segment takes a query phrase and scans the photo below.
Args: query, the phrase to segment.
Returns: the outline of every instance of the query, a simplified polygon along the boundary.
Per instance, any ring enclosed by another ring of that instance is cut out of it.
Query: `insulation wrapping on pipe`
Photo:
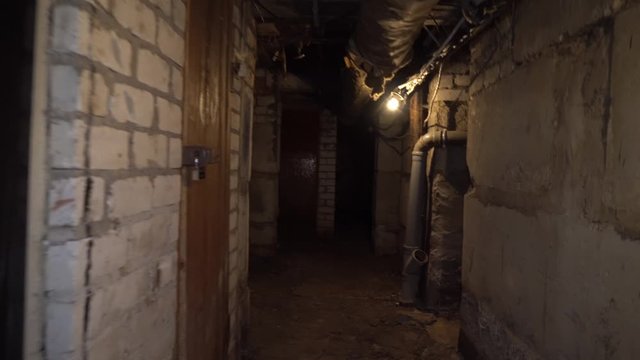
[[[428,184],[426,173],[426,153],[434,147],[442,147],[451,144],[465,144],[467,137],[467,133],[462,131],[451,131],[440,129],[432,129],[426,134],[420,137],[414,146],[413,150],[407,209],[407,221],[404,245],[404,264],[410,264],[409,269],[414,270],[416,266],[420,267],[423,265],[412,262],[412,257],[415,250],[424,248],[424,233],[430,233],[430,229],[425,229],[425,212],[427,208],[426,204],[430,190]],[[418,299],[420,276],[404,267],[402,289],[400,293],[400,303],[404,305],[414,305]],[[425,261],[429,258],[425,256]]]
[[[438,0],[369,0],[363,2],[360,16],[356,31],[351,43],[351,50],[360,57],[362,61],[373,67],[376,76],[391,75],[411,61],[413,45],[419,34],[433,7],[437,4]]]
[[[455,309],[458,305],[461,288],[461,265],[463,237],[463,218],[464,196],[468,179],[462,172],[458,173],[454,171],[445,171],[434,176],[432,183],[431,207],[432,211],[430,224],[429,245],[429,263],[426,275],[426,306],[429,310],[444,311]]]

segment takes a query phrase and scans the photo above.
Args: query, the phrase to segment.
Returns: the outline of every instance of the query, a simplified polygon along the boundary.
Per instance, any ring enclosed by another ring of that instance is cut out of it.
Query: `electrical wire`
[[[501,1],[489,8],[484,8],[482,11],[484,18],[469,24],[476,26],[470,27],[467,32],[454,41],[455,36],[468,22],[467,18],[469,14],[463,14],[463,15],[437,51],[433,55],[426,64],[421,67],[419,72],[410,77],[406,82],[398,86],[394,91],[401,94],[406,97],[413,93],[416,87],[422,84],[425,80],[430,72],[434,70],[437,65],[454,52],[462,47],[484,29],[489,24],[495,19],[501,8],[506,5],[507,1]]]
[[[441,44],[440,42],[430,29],[426,26],[424,26],[424,29],[432,40],[434,41],[437,46],[441,46]]]
[[[433,69],[438,61],[442,61],[449,51],[450,45],[456,35],[466,23],[466,19],[462,17],[440,47],[434,54],[428,62],[422,66],[419,72],[413,76],[406,82],[397,87],[397,89],[401,90],[408,96],[414,91],[416,87],[423,83],[427,76]]]
[[[428,105],[426,120],[425,118],[424,123],[423,127],[424,126],[428,126],[430,117],[432,113],[432,108],[436,98],[438,92],[440,88],[442,72],[444,65],[444,59],[440,64],[435,87],[430,101]]]
[[[254,5],[255,4],[266,11],[266,12],[274,18],[279,18],[279,16],[278,16],[274,13],[267,7],[258,0],[253,0]]]
[[[262,23],[265,23],[265,20],[263,14],[262,16],[262,12],[258,6],[255,1],[252,1],[252,3],[258,14],[260,18]]]

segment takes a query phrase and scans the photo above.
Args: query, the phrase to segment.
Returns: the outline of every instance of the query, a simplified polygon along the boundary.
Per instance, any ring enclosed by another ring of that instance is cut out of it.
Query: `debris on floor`
[[[350,248],[338,250],[317,249],[285,253],[273,258],[254,260],[251,266],[251,323],[249,331],[249,347],[246,351],[246,358],[253,360],[388,359],[424,359],[443,360],[458,359],[456,351],[459,323],[456,316],[440,317],[413,309],[397,307],[397,295],[400,282],[399,265],[395,257],[378,257]]]

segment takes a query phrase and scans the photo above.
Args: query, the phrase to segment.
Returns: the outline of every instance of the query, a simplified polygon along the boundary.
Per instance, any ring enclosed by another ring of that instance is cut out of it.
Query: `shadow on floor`
[[[254,360],[367,359],[457,359],[456,351],[459,324],[456,317],[446,318],[397,306],[397,292],[400,284],[399,261],[397,257],[378,257],[368,254],[364,247],[353,244],[339,246],[329,245],[291,249],[275,257],[252,260],[250,284],[251,292],[251,321],[246,358]]]

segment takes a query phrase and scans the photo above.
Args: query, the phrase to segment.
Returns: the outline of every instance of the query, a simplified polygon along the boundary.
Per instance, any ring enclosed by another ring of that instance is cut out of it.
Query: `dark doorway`
[[[361,121],[351,125],[340,123],[338,125],[336,182],[336,229],[338,238],[343,242],[350,241],[364,242],[373,249],[371,239],[373,208],[374,152],[375,148],[374,135],[367,122]]]
[[[0,359],[22,359],[26,245],[29,148],[31,108],[35,6],[35,0],[7,2],[2,23],[3,60],[4,76],[2,95],[5,104],[2,109],[3,129],[0,142],[2,153],[0,164],[3,171],[1,191],[2,201],[0,207],[0,226],[3,232],[3,238],[0,242]]]
[[[281,140],[281,157],[279,185],[279,210],[278,225],[279,241],[286,245],[294,245],[308,242],[315,239],[318,183],[319,114],[316,110],[304,110],[300,109],[290,110],[284,109],[282,117]]]

